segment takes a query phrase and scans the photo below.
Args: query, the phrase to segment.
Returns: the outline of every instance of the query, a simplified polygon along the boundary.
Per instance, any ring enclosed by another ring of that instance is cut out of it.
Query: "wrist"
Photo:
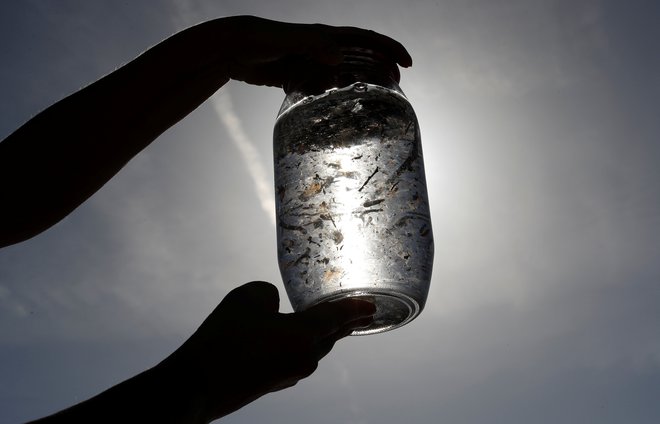
[[[205,386],[195,377],[196,373],[189,373],[172,363],[166,360],[144,373],[147,388],[151,388],[153,396],[150,400],[152,404],[154,414],[149,417],[152,421],[174,424],[179,423],[207,424],[212,420],[207,407],[208,403]]]

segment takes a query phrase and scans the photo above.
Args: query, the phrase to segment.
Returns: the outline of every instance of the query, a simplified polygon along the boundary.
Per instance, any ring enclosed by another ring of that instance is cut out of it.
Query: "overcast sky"
[[[228,423],[398,424],[402,423],[660,423],[660,65],[660,3],[653,1],[546,0],[330,1],[170,1],[25,0],[0,2],[0,139],[42,109],[109,72],[167,36],[194,23],[219,16],[253,14],[278,20],[360,26],[384,33],[403,42],[414,58],[413,68],[403,71],[401,85],[417,112],[421,127],[436,246],[435,265],[429,300],[419,319],[401,329],[378,335],[345,339],[322,361],[317,372],[291,389],[266,396],[223,420]],[[233,82],[134,159],[116,178],[57,226],[31,240],[0,251],[0,423],[31,420],[83,400],[159,362],[184,341],[230,289],[250,280],[268,280],[279,286],[284,310],[291,311],[278,273],[272,209],[272,127],[284,93]]]

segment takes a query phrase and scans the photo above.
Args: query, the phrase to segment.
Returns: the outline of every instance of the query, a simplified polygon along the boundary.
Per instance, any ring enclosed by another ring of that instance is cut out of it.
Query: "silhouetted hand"
[[[298,24],[278,22],[250,16],[240,16],[211,20],[181,31],[148,50],[131,62],[41,112],[0,143],[0,192],[3,202],[0,212],[0,247],[28,239],[53,225],[67,215],[107,182],[132,158],[162,133],[196,108],[232,78],[254,84],[281,87],[303,66],[331,66],[342,62],[341,48],[357,47],[376,50],[391,62],[393,70],[397,71],[396,63],[407,68],[413,61],[403,46],[395,40],[372,31],[349,27],[335,27],[319,24]]]
[[[263,282],[253,282],[232,290],[194,334],[174,353],[159,365],[165,376],[180,380],[179,384],[189,387],[189,392],[204,400],[203,416],[211,420],[225,415],[265,394],[295,385],[299,380],[308,376],[316,369],[319,360],[329,352],[337,340],[350,334],[354,329],[368,325],[372,322],[375,306],[365,301],[350,299],[320,304],[301,313],[284,314],[279,312],[279,298],[277,289],[271,284]]]
[[[90,423],[105,424],[126,423],[205,424],[230,413],[265,394],[292,386],[315,371],[320,359],[330,351],[337,340],[350,334],[352,330],[371,324],[376,307],[371,303],[356,299],[348,299],[320,304],[300,313],[283,314],[278,312],[279,300],[277,289],[271,284],[263,282],[252,282],[231,291],[199,328],[180,348],[156,366],[107,390],[88,400],[52,415],[33,422],[33,424],[67,424]]]
[[[207,22],[202,25],[201,31],[209,31],[204,37],[206,43],[213,39],[210,35],[213,31],[231,31],[232,36],[230,44],[225,47],[229,50],[228,74],[230,78],[253,84],[281,87],[290,75],[293,67],[302,61],[313,62],[325,65],[337,65],[343,60],[341,47],[358,47],[374,49],[404,67],[411,66],[412,60],[405,48],[398,42],[388,37],[372,31],[351,27],[336,27],[320,24],[296,24],[279,22],[250,16],[239,16]]]

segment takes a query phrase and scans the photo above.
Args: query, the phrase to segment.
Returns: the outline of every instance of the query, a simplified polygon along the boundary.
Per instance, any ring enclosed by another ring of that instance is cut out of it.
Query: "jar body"
[[[433,259],[433,239],[418,122],[412,107],[395,83],[387,87],[358,81],[348,86],[305,97],[294,103],[288,95],[275,124],[274,147],[278,261],[285,287],[294,310],[304,310],[317,303],[353,296],[364,298],[376,304],[377,310],[372,326],[355,331],[355,335],[377,333],[401,326],[415,318],[424,307],[430,283]]]

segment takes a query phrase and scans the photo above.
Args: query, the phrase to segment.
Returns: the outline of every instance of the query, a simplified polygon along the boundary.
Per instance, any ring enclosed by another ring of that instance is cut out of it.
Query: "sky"
[[[660,119],[660,3],[652,1],[561,0],[255,1],[49,1],[0,2],[0,139],[47,106],[119,67],[162,39],[194,23],[220,16],[252,14],[282,21],[350,25],[376,30],[402,42],[413,56],[414,67],[402,71],[401,87],[415,108],[421,128],[435,240],[435,263],[427,307],[415,321],[393,332],[341,340],[312,376],[290,389],[266,396],[223,419],[227,423],[398,424],[402,422],[463,424],[500,423],[660,423]],[[63,221],[34,239],[0,250],[0,423],[23,422],[65,408],[158,363],[183,342],[231,289],[251,280],[269,280],[279,287],[283,311],[291,311],[277,269],[272,186],[272,127],[284,95],[281,90],[232,82],[138,155],[114,179]]]

